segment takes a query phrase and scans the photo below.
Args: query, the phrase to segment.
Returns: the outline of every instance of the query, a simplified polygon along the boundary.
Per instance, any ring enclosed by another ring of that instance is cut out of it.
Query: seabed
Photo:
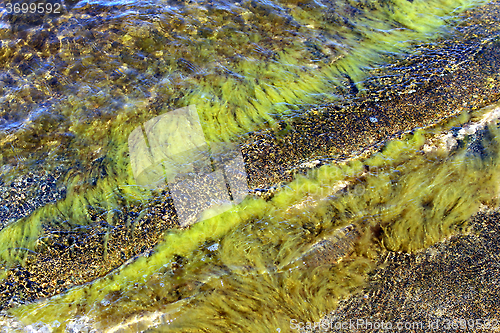
[[[408,332],[498,330],[499,235],[500,151],[500,2],[395,0],[390,2],[242,2],[237,4],[190,2],[147,4],[64,3],[64,14],[27,17],[3,14],[0,29],[0,147],[1,167],[0,254],[2,274],[0,285],[1,328],[7,332],[213,332],[380,331],[389,324]],[[246,199],[226,211],[187,227],[180,222],[168,187],[141,188],[134,177],[128,141],[131,132],[154,117],[195,104],[206,139],[213,144],[229,141],[240,148],[250,191]]]

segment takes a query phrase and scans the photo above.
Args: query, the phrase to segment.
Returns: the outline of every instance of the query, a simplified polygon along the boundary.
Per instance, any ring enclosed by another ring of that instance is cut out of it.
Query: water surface
[[[151,329],[182,331],[228,331],[230,327],[243,331],[286,331],[291,317],[315,321],[333,308],[340,297],[354,291],[373,267],[380,248],[412,252],[426,247],[457,231],[482,203],[494,203],[497,175],[497,134],[493,127],[484,138],[468,133],[452,151],[441,147],[431,138],[471,119],[477,122],[486,111],[465,110],[461,116],[401,138],[370,159],[337,165],[333,161],[346,152],[329,150],[328,142],[298,160],[283,161],[282,179],[295,180],[266,199],[251,197],[232,210],[183,230],[178,229],[168,190],[151,191],[136,185],[131,166],[127,141],[131,131],[152,118],[184,106],[197,105],[205,137],[211,141],[255,141],[263,153],[267,140],[253,139],[263,132],[288,141],[296,120],[309,116],[311,127],[320,128],[324,106],[337,106],[335,113],[343,114],[345,106],[363,101],[390,100],[388,90],[412,95],[434,77],[454,72],[461,64],[459,55],[451,61],[433,57],[433,43],[442,48],[452,33],[458,14],[483,3],[471,1],[297,1],[188,2],[166,1],[119,2],[90,1],[67,4],[62,15],[15,16],[3,12],[0,33],[0,138],[3,182],[17,181],[31,171],[58,175],[53,198],[38,197],[2,220],[1,247],[7,278],[22,270],[19,265],[40,265],[40,255],[50,257],[56,268],[42,284],[33,278],[8,306],[15,320],[56,330],[81,331],[85,326],[101,330],[118,330],[122,325],[131,331]],[[339,237],[335,231],[353,225],[357,234],[340,245],[341,253],[331,248],[324,259],[318,259],[317,241]],[[382,113],[360,115],[383,130],[387,118],[398,116]],[[313,169],[307,176],[283,176],[293,165]],[[412,64],[404,55],[423,52],[428,62]],[[473,43],[497,46],[486,33]],[[462,49],[476,57],[459,39],[456,54]],[[494,91],[498,78],[484,76]],[[83,272],[72,268],[73,262],[88,266]],[[69,256],[48,255],[56,248]],[[470,148],[475,139],[480,146],[479,153]],[[496,59],[482,59],[496,69]],[[262,181],[248,180],[254,190]],[[416,105],[416,113],[432,112]],[[320,266],[311,268],[307,262],[319,262]],[[409,79],[400,73],[413,73]],[[331,142],[342,139],[332,135]]]

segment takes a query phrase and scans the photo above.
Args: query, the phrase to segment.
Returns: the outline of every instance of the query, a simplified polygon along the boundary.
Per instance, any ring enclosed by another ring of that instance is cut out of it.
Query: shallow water
[[[104,259],[113,242],[109,231],[124,226],[125,231],[149,214],[144,207],[155,202],[164,210],[169,195],[136,186],[127,139],[134,129],[155,117],[185,106],[196,105],[204,136],[209,142],[245,140],[247,133],[267,128],[279,132],[282,124],[308,113],[314,106],[338,103],[349,104],[378,90],[396,89],[396,85],[371,87],[370,74],[385,62],[395,62],[417,45],[446,37],[458,13],[483,3],[470,1],[393,1],[389,2],[333,1],[157,2],[88,1],[71,4],[61,15],[22,17],[3,12],[0,33],[0,138],[3,182],[7,183],[31,171],[60,172],[53,199],[43,198],[3,221],[1,252],[7,270],[19,263],[32,265],[31,252],[43,252],[42,244],[57,231],[86,233],[85,227],[99,221],[106,224],[101,240]],[[492,109],[472,111],[394,141],[370,159],[338,165],[327,163],[279,189],[270,200],[251,197],[226,212],[179,231],[169,219],[146,250],[135,249],[92,276],[98,279],[80,287],[85,278],[68,285],[75,287],[50,298],[32,303],[21,295],[18,304],[11,305],[6,325],[60,331],[104,330],[215,331],[288,331],[290,318],[314,322],[333,309],[340,296],[354,292],[373,267],[379,249],[410,252],[422,249],[464,228],[464,222],[484,204],[494,205],[498,189],[498,135],[494,125],[480,135],[467,131],[450,150],[435,142],[436,135],[480,118]],[[415,70],[418,81],[443,72],[439,61]],[[110,272],[137,253],[139,257]],[[140,226],[149,234],[147,223]],[[134,247],[126,242],[118,247]]]

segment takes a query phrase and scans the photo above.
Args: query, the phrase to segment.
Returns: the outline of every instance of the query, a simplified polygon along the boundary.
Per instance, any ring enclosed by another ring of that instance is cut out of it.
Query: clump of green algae
[[[189,257],[190,253],[205,239],[221,239],[220,262],[240,266],[260,267],[259,272],[266,272],[273,260],[286,261],[295,255],[291,249],[302,250],[303,239],[290,230],[280,232],[278,221],[294,220],[288,224],[296,226],[310,222],[325,229],[339,227],[352,220],[353,214],[377,216],[374,221],[385,228],[384,245],[391,249],[412,251],[440,239],[453,231],[453,225],[458,221],[463,221],[474,211],[481,200],[487,201],[490,196],[489,188],[490,182],[480,182],[489,177],[496,177],[476,158],[466,158],[465,153],[456,153],[452,159],[441,165],[439,155],[430,160],[428,156],[416,153],[423,138],[417,134],[412,141],[392,144],[386,151],[365,163],[379,168],[397,170],[395,174],[388,171],[366,179],[367,188],[373,188],[358,198],[341,197],[338,204],[320,206],[315,216],[307,218],[307,212],[296,215],[285,213],[288,208],[301,201],[307,194],[326,193],[315,189],[332,186],[347,175],[358,174],[365,168],[360,162],[343,168],[325,167],[311,178],[302,178],[291,184],[292,190],[281,193],[269,203],[259,200],[246,202],[238,210],[180,232],[173,232],[166,236],[166,242],[158,247],[157,252],[148,258],[142,258],[119,273],[97,281],[91,287],[82,287],[49,301],[47,308],[36,311],[25,317],[47,321],[51,318],[58,318],[58,312],[50,313],[59,300],[79,301],[89,306],[109,292],[127,292],[127,284],[143,277],[136,272],[151,274],[175,254]],[[120,195],[135,200],[147,200],[148,194],[129,185],[134,184],[126,156],[126,135],[139,123],[150,115],[146,113],[138,117],[136,113],[146,112],[139,101],[114,120],[116,127],[112,127],[108,133],[111,139],[107,144],[109,162],[108,177],[100,180],[92,187],[84,185],[82,174],[68,175],[69,187],[67,200],[39,210],[27,219],[1,232],[3,238],[10,241],[7,246],[12,247],[12,238],[16,242],[15,247],[28,247],[37,239],[41,224],[62,216],[69,221],[81,223],[87,217],[86,209],[88,205],[103,205],[110,211],[119,204],[113,197],[119,187]],[[255,94],[257,100],[255,110],[247,113],[257,115],[254,123],[244,118],[245,111],[232,111],[238,116],[234,126],[210,125],[212,112],[222,119],[233,119],[219,113],[218,105],[210,100],[210,108],[199,107],[208,103],[206,98],[198,98],[195,92],[186,98],[185,103],[196,102],[198,108],[204,110],[207,135],[226,137],[220,132],[227,129],[234,130],[229,136],[255,127],[270,110],[269,106],[290,101],[282,96],[273,97],[274,91],[260,88],[236,94],[237,87],[228,84],[222,94],[235,104],[250,107],[246,98]],[[234,249],[245,243],[252,243],[242,230],[229,232],[252,219],[265,219],[273,228],[266,226],[262,230],[277,230],[260,238],[269,238],[267,245],[268,253],[261,253],[254,248],[248,253],[234,253]],[[334,64],[344,69],[354,81],[358,81],[362,74],[363,63],[349,63],[344,57]],[[457,196],[462,190],[472,198],[480,183],[487,190],[476,192],[481,194],[473,199],[476,204],[467,205]],[[258,281],[247,285],[255,287],[260,284],[271,287],[262,291],[278,287],[276,278],[266,282],[257,275],[252,275]],[[85,140],[95,139],[96,135],[83,125],[74,124],[75,133],[84,133]],[[339,274],[351,274],[353,278],[357,269],[365,270],[370,262],[363,259],[363,264]],[[41,303],[13,310],[17,315],[46,304]],[[398,204],[401,193],[408,193],[408,207],[404,209]],[[434,180],[428,178],[426,173],[422,172],[426,167],[437,172],[440,176]],[[18,259],[9,251],[2,251],[4,259],[10,261]],[[316,68],[310,85],[305,88],[316,87],[315,82],[319,76]],[[292,294],[298,298],[291,301],[291,310],[304,296]],[[407,232],[418,236],[410,240],[399,236]],[[197,311],[210,313],[215,307],[200,307]],[[428,209],[428,203],[434,200],[440,209]],[[467,174],[471,182],[459,183],[460,177]],[[299,82],[306,84],[308,75],[301,73]],[[208,298],[207,304],[218,304],[219,300]],[[268,72],[280,72],[280,68],[271,66]],[[332,287],[332,293],[340,293],[343,288]],[[273,319],[267,318],[261,325],[268,325]],[[416,31],[427,33],[432,30],[422,28]],[[421,197],[420,201],[409,201],[414,196]],[[138,311],[139,306],[135,304],[130,311]],[[281,252],[277,253],[275,247],[280,243]],[[413,24],[411,20],[405,22],[410,28]],[[318,309],[309,311],[320,311],[322,303],[318,303]],[[376,57],[367,60],[366,64],[373,62]],[[318,273],[326,280],[328,274]],[[338,77],[338,73],[332,72],[331,77]],[[377,207],[373,212],[366,207]],[[294,94],[292,99],[302,100]],[[370,21],[371,30],[376,25]],[[462,188],[463,184],[475,185]],[[285,55],[280,55],[280,59],[287,59]],[[239,283],[236,276],[234,284]]]
[[[235,323],[248,330],[282,327],[293,317],[316,322],[343,295],[362,283],[362,276],[371,269],[377,246],[369,227],[360,240],[355,254],[339,264],[312,270],[297,269],[285,271],[279,269],[298,255],[309,245],[334,230],[360,219],[369,219],[368,226],[382,228],[382,233],[377,238],[380,246],[396,251],[415,251],[426,247],[458,231],[481,204],[493,204],[498,191],[500,157],[498,151],[500,138],[496,124],[488,128],[490,137],[482,141],[488,155],[478,156],[468,153],[466,147],[450,152],[443,148],[428,152],[421,151],[424,144],[439,128],[417,131],[406,139],[389,143],[384,150],[363,162],[357,160],[341,166],[326,165],[295,181],[269,201],[254,198],[246,200],[232,211],[194,225],[188,230],[170,232],[154,253],[88,285],[75,288],[63,295],[10,310],[15,316],[28,321],[61,322],[76,315],[91,315],[97,326],[108,327],[118,324],[125,314],[166,309],[175,312],[182,308],[179,318],[169,324],[173,331],[208,328],[222,330]],[[354,195],[352,190],[341,194],[334,191],[339,182],[346,179],[363,184],[366,191]],[[180,273],[174,273],[165,266],[179,256],[186,258]],[[219,244],[213,255],[207,256],[204,241]],[[463,116],[448,122],[445,129],[464,121]],[[185,285],[180,294],[174,291]],[[178,297],[185,301],[176,303]],[[366,174],[366,165],[371,170]]]
[[[62,224],[73,225],[89,223],[88,206],[95,206],[110,211],[119,206],[119,197],[129,202],[149,200],[151,193],[134,185],[128,158],[127,138],[133,129],[156,115],[181,106],[196,105],[201,117],[206,137],[213,141],[233,139],[238,135],[275,122],[275,114],[300,112],[301,105],[337,100],[339,96],[330,92],[343,85],[346,77],[356,85],[365,77],[364,70],[383,60],[385,53],[401,52],[413,42],[434,38],[449,16],[478,4],[472,1],[435,1],[431,3],[420,1],[392,1],[388,3],[348,2],[323,7],[311,2],[304,6],[283,2],[273,7],[264,5],[255,7],[248,3],[222,10],[222,17],[233,22],[216,29],[218,18],[209,22],[196,5],[161,13],[159,20],[137,24],[142,20],[132,16],[122,22],[118,41],[120,45],[134,48],[156,60],[149,64],[146,59],[106,47],[106,52],[98,53],[91,42],[75,53],[71,41],[81,39],[81,32],[73,28],[61,32],[64,36],[58,56],[68,65],[64,72],[68,77],[81,85],[76,92],[72,87],[61,88],[66,97],[58,101],[51,112],[65,116],[60,125],[75,136],[69,150],[70,165],[83,161],[83,168],[71,167],[66,179],[67,191],[66,199],[42,208],[35,213],[0,231],[0,238],[11,241],[0,244],[0,257],[10,263],[25,259],[25,252],[14,252],[12,248],[33,249],[42,224]],[[144,72],[153,80],[160,70],[160,79],[147,88],[140,86],[122,98],[122,107],[116,113],[117,83],[101,78],[110,71],[132,75]],[[34,133],[43,138],[45,126],[53,130],[41,116],[16,134],[4,138],[5,145],[15,138],[29,142]],[[106,176],[94,181],[93,166],[86,161],[90,156],[105,157]],[[193,41],[186,44],[161,44],[185,34]],[[167,102],[158,109],[152,108],[151,101],[158,98]],[[254,30],[240,32],[238,22],[242,20]],[[201,26],[214,34],[195,33],[191,30]],[[52,140],[46,145],[39,141],[37,146],[52,148],[58,140]],[[269,18],[266,14],[276,19],[276,27],[265,25]],[[16,55],[10,51],[2,55],[8,60]],[[239,57],[228,56],[234,50],[238,50]],[[124,63],[117,63],[117,51]],[[91,111],[101,113],[101,117],[94,117]],[[262,52],[274,55],[262,58]],[[279,16],[289,17],[283,22]],[[109,97],[111,106],[105,106]],[[113,61],[107,61],[106,53]],[[325,38],[330,42],[322,45]],[[220,74],[221,64],[225,71]]]

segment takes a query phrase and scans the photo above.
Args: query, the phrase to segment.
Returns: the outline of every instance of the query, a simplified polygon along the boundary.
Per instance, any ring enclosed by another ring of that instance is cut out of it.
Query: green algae
[[[304,66],[304,59],[310,58],[301,44],[292,44],[285,49],[275,51],[275,61],[260,63],[251,59],[238,62],[233,69],[244,78],[244,91],[241,87],[241,81],[231,77],[225,78],[220,90],[218,82],[204,81],[189,95],[181,99],[185,105],[195,104],[201,110],[201,116],[207,136],[210,140],[227,139],[243,132],[255,130],[255,123],[269,122],[274,123],[274,119],[270,115],[286,112],[303,104],[327,103],[339,99],[327,88],[342,85],[342,78],[347,76],[357,86],[366,76],[365,69],[382,62],[386,53],[401,53],[415,41],[421,41],[438,36],[438,29],[446,23],[450,8],[464,10],[479,3],[460,2],[446,1],[437,3],[398,1],[392,1],[388,7],[374,3],[364,4],[373,11],[363,13],[367,16],[354,17],[351,23],[356,29],[341,35],[342,45],[338,55],[329,63],[315,62]],[[320,31],[328,37],[338,34],[338,26],[327,21],[320,10],[308,12],[298,7],[290,6],[291,14],[297,21],[311,29],[310,34],[316,38]],[[347,6],[356,4],[347,2]]]
[[[352,215],[374,215],[374,223],[384,228],[383,245],[390,249],[412,251],[450,235],[478,206],[478,201],[487,202],[492,196],[488,188],[496,176],[488,174],[480,161],[457,153],[451,162],[444,151],[433,157],[418,157],[417,148],[421,146],[423,134],[419,131],[409,143],[397,142],[389,144],[384,152],[365,162],[371,167],[393,170],[374,174],[360,182],[367,191],[362,195],[340,196],[339,203],[332,208],[325,204],[310,210],[292,209],[285,213],[290,207],[320,200],[339,181],[358,178],[363,172],[365,163],[358,162],[342,167],[321,168],[307,178],[300,178],[268,204],[261,200],[247,202],[236,210],[188,230],[171,232],[151,257],[144,257],[108,277],[50,300],[46,310],[30,312],[33,308],[44,307],[47,302],[12,310],[20,318],[48,322],[51,318],[64,319],[66,308],[58,302],[82,304],[79,314],[84,313],[94,304],[96,308],[89,314],[97,316],[98,325],[105,327],[119,322],[120,312],[133,313],[155,309],[150,300],[160,294],[168,299],[171,289],[158,286],[172,281],[158,282],[144,295],[130,286],[136,281],[144,281],[175,255],[187,256],[190,262],[200,262],[193,253],[207,238],[225,243],[217,260],[232,269],[229,277],[216,270],[215,277],[208,279],[201,273],[185,280],[199,278],[210,288],[218,287],[221,278],[230,291],[221,290],[209,295],[205,291],[193,288],[200,296],[188,288],[180,292],[183,297],[192,296],[201,306],[190,314],[183,314],[172,329],[187,330],[185,319],[196,320],[199,328],[227,329],[228,321],[258,331],[270,327],[286,327],[288,318],[319,319],[322,311],[328,311],[338,298],[360,284],[364,275],[372,264],[365,252],[372,252],[370,234],[361,243],[366,251],[358,251],[359,256],[327,271],[307,272],[298,270],[273,274],[273,267],[288,263],[324,233],[305,236],[299,232],[280,229],[276,221],[295,226],[305,226],[307,222],[327,228],[338,228],[352,221]],[[79,170],[68,175],[68,196],[64,201],[42,208],[30,217],[15,224],[21,229],[6,229],[2,236],[6,242],[1,257],[8,262],[23,260],[39,234],[41,224],[83,224],[88,222],[88,206],[101,206],[108,211],[108,224],[113,225],[113,210],[121,205],[150,198],[150,193],[135,186],[127,157],[126,139],[131,130],[159,112],[150,110],[147,102],[135,102],[118,118],[109,120],[106,126],[98,120],[90,124],[78,122],[79,110],[75,112],[71,131],[78,134],[75,146],[77,159],[87,159],[88,152],[103,148],[101,154],[106,156],[107,176],[90,186],[88,179],[92,176]],[[211,106],[202,110],[210,115],[205,122],[208,135],[224,138],[258,127],[263,120],[273,122],[275,118],[266,118],[266,114],[290,110],[292,101],[315,101],[317,97],[335,99],[321,93],[328,88],[314,88],[319,79],[318,68],[309,77],[307,68],[297,72],[301,86],[297,91],[304,94],[316,94],[315,98],[301,100],[296,92],[285,98],[273,88],[247,90],[236,80],[224,85],[222,94],[211,86],[202,92],[195,89],[182,103],[196,103]],[[364,76],[357,58],[344,55],[334,61],[340,68],[331,72],[329,84],[341,84],[340,77],[347,72],[352,81],[357,82]],[[272,79],[287,86],[297,75],[286,76],[282,65],[266,66],[256,66]],[[96,302],[110,296],[123,293],[139,302],[117,301],[115,306],[107,310]],[[259,239],[271,239],[260,251],[261,244],[243,231],[255,222],[262,228]],[[251,314],[264,303],[271,291],[278,292],[276,298],[270,300],[265,308],[268,314],[258,323]],[[218,94],[228,97],[227,110],[219,115],[217,105],[223,100],[207,101],[206,97]],[[459,197],[462,192],[469,198],[475,189],[480,195],[469,205]],[[430,180],[424,172],[412,173],[426,168],[439,174],[439,180]],[[290,55],[283,53],[278,56],[293,65],[300,53]],[[408,193],[409,208],[403,209],[399,201],[401,192]],[[232,104],[250,107],[249,115],[240,109],[231,109]],[[251,72],[253,63],[244,63],[240,70]],[[232,126],[227,127],[223,120],[235,118]],[[457,184],[465,174],[471,174],[463,184]],[[189,276],[194,268],[187,266],[185,276]],[[369,58],[366,63],[377,62],[377,57]],[[249,249],[246,254],[238,254],[241,248]],[[254,96],[257,107],[247,99]],[[273,248],[279,245],[282,250],[278,254]],[[387,46],[374,44],[372,50]],[[229,135],[219,133],[229,127]],[[278,77],[270,76],[269,72],[282,74]],[[364,54],[354,54],[361,59],[367,58]],[[213,315],[219,320],[207,322]],[[294,214],[305,221],[295,221]],[[252,274],[248,275],[246,267],[251,267]],[[223,320],[221,313],[231,314]],[[438,163],[449,163],[441,169]],[[400,179],[399,172],[409,176]],[[372,211],[369,205],[380,206]],[[76,106],[82,101],[71,100]],[[406,162],[414,157],[415,164]],[[421,29],[422,34],[433,30]],[[280,317],[269,314],[284,313]],[[405,238],[405,234],[417,236]],[[236,304],[230,308],[224,304]],[[293,218],[293,222],[282,222]],[[247,295],[257,295],[252,299]]]
[[[42,301],[12,309],[11,313],[27,323],[39,321],[47,323],[57,320],[61,322],[83,315],[90,316],[97,327],[106,328],[122,323],[125,314],[155,313],[170,309],[163,330],[183,331],[198,330],[226,330],[235,324],[245,331],[287,329],[290,318],[302,321],[316,321],[344,295],[362,284],[363,278],[372,267],[378,245],[393,251],[415,252],[466,228],[466,221],[483,205],[496,205],[500,176],[499,131],[495,124],[488,127],[489,136],[481,141],[488,155],[484,156],[471,154],[466,146],[450,152],[444,148],[423,152],[425,144],[439,133],[460,121],[465,116],[458,116],[444,124],[416,132],[405,139],[391,142],[383,151],[364,161],[353,161],[344,165],[326,165],[312,171],[308,176],[296,179],[269,201],[248,198],[233,210],[196,224],[185,230],[171,230],[151,255],[145,256],[89,285],[77,287],[64,294]],[[367,221],[354,254],[337,264],[310,270],[299,266],[285,271],[280,269],[298,257],[311,245],[332,231],[363,219]],[[217,243],[219,248],[208,256],[207,245]],[[346,190],[337,191],[341,180],[351,183]],[[491,108],[473,114],[475,121]],[[353,191],[355,184],[361,184],[365,191]],[[183,267],[175,273],[172,269],[174,263]],[[373,233],[376,228],[382,229],[380,234]]]
[[[95,205],[111,210],[118,205],[112,198],[118,196],[144,201],[151,196],[143,190],[133,186],[126,148],[127,137],[135,127],[152,117],[177,107],[196,104],[201,116],[206,137],[213,141],[234,139],[237,135],[276,123],[276,115],[300,111],[302,105],[331,102],[340,98],[332,87],[342,86],[346,76],[356,86],[365,76],[365,69],[383,61],[385,54],[403,51],[415,41],[424,41],[435,37],[450,16],[480,3],[472,1],[393,1],[389,3],[347,2],[331,7],[297,6],[292,3],[280,4],[298,26],[279,21],[282,11],[264,6],[247,11],[236,7],[224,13],[226,18],[242,17],[257,30],[239,34],[236,24],[231,31],[231,23],[216,30],[206,18],[200,18],[199,7],[193,6],[177,12],[162,12],[158,20],[151,24],[135,25],[135,17],[128,17],[118,40],[124,45],[135,47],[152,56],[159,55],[155,64],[146,69],[139,58],[121,56],[126,62],[114,70],[116,59],[104,65],[102,59],[94,63],[93,59],[98,57],[92,44],[79,51],[83,65],[72,56],[73,49],[70,44],[61,44],[60,57],[71,64],[64,70],[70,79],[83,85],[76,91],[62,91],[69,95],[55,104],[53,112],[63,114],[66,119],[63,128],[77,136],[70,144],[69,159],[76,161],[87,161],[90,156],[105,156],[107,176],[91,186],[92,164],[71,173],[67,180],[69,189],[65,201],[42,209],[40,214],[26,218],[28,224],[49,223],[51,219],[72,225],[88,223],[88,207]],[[121,112],[114,114],[104,106],[116,100],[115,83],[101,78],[113,70],[122,74],[142,70],[152,77],[155,70],[160,70],[162,79],[153,84],[154,94],[166,100],[168,104],[155,111],[150,108],[150,94],[140,87],[123,97]],[[175,38],[176,33],[189,35],[193,43],[182,46],[178,53],[170,52],[171,44],[162,45],[163,38]],[[15,135],[4,138],[6,144],[16,137],[22,138],[52,127],[45,122],[35,122]],[[194,35],[190,29],[196,20],[203,22],[216,33],[212,35]],[[277,21],[276,28],[255,28],[254,22],[264,23],[271,14]],[[34,249],[33,236],[17,241],[21,247]],[[349,21],[349,27],[343,27],[342,17],[331,17],[334,10],[340,10]],[[224,75],[215,74],[215,69],[221,61],[228,68]],[[237,50],[242,55],[236,60],[229,60],[230,50]],[[296,28],[298,36],[288,34],[289,28],[280,32],[279,27]],[[321,46],[322,37],[331,40],[328,49]],[[91,117],[90,110],[100,110],[100,117]],[[273,42],[268,39],[282,34],[284,39]],[[86,80],[80,77],[79,70],[88,72]],[[261,52],[272,57],[262,62]],[[350,14],[350,8],[358,8],[359,14]],[[183,14],[187,22],[176,24]],[[13,245],[2,244],[1,252]],[[302,38],[311,40],[309,44],[301,42]],[[2,256],[4,260],[11,261],[12,257]],[[213,42],[225,38],[226,43]],[[88,116],[88,121],[80,121]]]

